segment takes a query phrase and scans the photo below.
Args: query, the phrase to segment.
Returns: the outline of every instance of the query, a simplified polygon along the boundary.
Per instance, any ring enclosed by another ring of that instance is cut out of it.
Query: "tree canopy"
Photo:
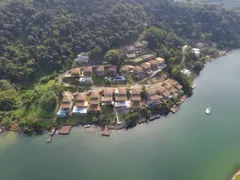
[[[8,81],[4,80],[0,80],[0,111],[8,111],[14,108],[18,98],[17,97],[17,93],[15,89]]]
[[[57,98],[56,94],[52,91],[51,90],[47,92],[42,95],[39,101],[39,102],[43,109],[47,110],[51,110],[55,107],[57,102]]]
[[[172,0],[95,0],[88,1],[84,0],[7,0],[0,4],[0,15],[1,19],[0,26],[0,78],[4,78],[16,83],[22,82],[33,81],[42,76],[71,66],[76,55],[84,51],[89,51],[91,58],[97,58],[98,54],[103,54],[111,49],[115,49],[122,47],[135,41],[143,30],[146,22],[148,29],[146,33],[147,39],[151,41],[150,47],[153,49],[160,49],[166,58],[170,59],[176,46],[181,45],[183,41],[196,40],[208,40],[216,43],[219,48],[238,48],[240,45],[240,14],[221,6],[208,4],[179,3]],[[170,61],[178,61],[174,57]]]

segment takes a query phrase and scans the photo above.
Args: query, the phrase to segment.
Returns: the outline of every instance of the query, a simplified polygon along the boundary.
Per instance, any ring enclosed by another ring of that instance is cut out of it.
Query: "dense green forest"
[[[240,10],[240,1],[238,0],[194,0],[191,2],[204,3],[219,3],[224,6],[227,7],[237,10]]]
[[[217,43],[220,48],[228,47],[233,48],[239,47],[240,35],[240,14],[217,6],[205,5],[194,5],[190,3],[173,3],[173,1],[161,0],[90,0],[22,0],[6,1],[1,1],[0,14],[1,19],[0,24],[0,77],[10,80],[12,82],[21,82],[33,81],[45,74],[60,70],[71,65],[74,58],[79,53],[83,51],[90,51],[92,56],[97,57],[93,54],[105,53],[107,50],[120,47],[129,43],[137,39],[138,35],[143,32],[145,21],[149,27],[153,25],[166,31],[177,35],[185,40],[193,40],[206,39]],[[158,43],[166,44],[166,41]]]
[[[59,70],[71,64],[75,56],[82,51],[103,52],[111,48],[118,47],[129,42],[137,38],[140,32],[142,32],[146,16],[145,12],[141,6],[129,0],[104,0],[100,1],[96,0],[29,0],[14,0],[5,5],[1,5],[0,14],[1,19],[0,24],[0,51],[1,57],[0,62],[1,76],[14,81],[28,81],[33,80],[42,73],[47,73]]]

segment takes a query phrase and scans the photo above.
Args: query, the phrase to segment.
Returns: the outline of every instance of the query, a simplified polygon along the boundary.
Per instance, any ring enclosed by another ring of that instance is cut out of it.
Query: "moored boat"
[[[84,128],[90,128],[92,126],[90,125],[84,125]]]
[[[206,110],[205,112],[208,116],[209,113],[210,115],[211,109],[210,105]]]

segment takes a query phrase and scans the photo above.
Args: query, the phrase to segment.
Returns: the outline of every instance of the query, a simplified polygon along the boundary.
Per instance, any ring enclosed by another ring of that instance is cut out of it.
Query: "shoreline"
[[[134,128],[137,124],[143,124],[141,123],[151,122],[150,118],[145,117],[141,117],[136,120],[136,125],[134,126],[129,126],[121,128],[111,128],[115,130],[124,129]],[[161,116],[168,116],[172,111],[172,115],[173,114],[177,113],[180,108],[180,106],[189,96],[187,96],[181,103],[177,102],[176,103],[176,104],[179,103],[179,105],[172,107],[168,109],[168,112],[164,113],[164,115],[160,113]],[[16,132],[18,133],[23,131],[17,124],[13,124],[14,128],[12,127],[9,129],[4,128],[6,127],[1,127],[0,130],[1,128],[0,134],[4,131],[11,131]],[[217,56],[212,56],[210,57],[210,61],[212,61],[212,59],[218,58],[226,55],[231,51],[229,50],[217,50],[216,55]],[[79,123],[75,125],[73,125],[69,124],[70,125],[75,127],[76,126],[83,126],[87,124],[90,124],[101,129],[104,129],[104,126],[107,124],[101,124],[89,122],[90,123]],[[49,128],[44,128],[37,130],[33,130],[33,132],[37,132],[37,133],[41,132],[44,134],[45,131],[50,132],[50,128],[51,129],[54,127],[60,128],[62,126],[57,125],[57,126],[53,124],[54,125]],[[194,82],[198,75],[195,77],[194,78],[192,84],[192,90],[194,90],[196,86],[196,85]],[[154,113],[150,115],[155,117],[156,113]],[[147,86],[146,84],[142,84],[143,86]],[[30,133],[26,133],[27,135],[32,134]],[[206,61],[205,65],[206,65],[208,61]],[[161,84],[163,82],[161,82],[157,84]],[[147,120],[141,120],[145,118]],[[179,98],[181,99],[183,96]],[[145,109],[147,108],[143,108],[141,109]],[[118,123],[115,124],[115,125],[116,126]],[[204,56],[207,57],[207,56],[208,55]],[[154,120],[156,119],[154,118],[153,118]],[[65,124],[65,125],[69,125],[67,124]],[[105,88],[107,87],[102,87]]]

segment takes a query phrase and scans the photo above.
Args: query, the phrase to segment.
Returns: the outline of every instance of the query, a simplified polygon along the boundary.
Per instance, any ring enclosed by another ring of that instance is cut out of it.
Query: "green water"
[[[207,65],[196,82],[197,86],[192,97],[185,102],[178,113],[147,124],[138,126],[131,130],[114,131],[109,138],[101,137],[99,131],[95,133],[86,133],[82,128],[78,127],[73,128],[70,136],[55,136],[51,144],[46,143],[47,135],[33,137],[29,137],[13,133],[5,133],[0,136],[0,180],[7,180],[108,180],[112,179],[117,180],[226,180],[240,163],[240,120],[239,116],[240,108],[239,104],[240,100],[240,51],[233,51],[226,56],[217,59]],[[209,104],[212,108],[212,112],[209,116],[205,115],[205,109]]]

